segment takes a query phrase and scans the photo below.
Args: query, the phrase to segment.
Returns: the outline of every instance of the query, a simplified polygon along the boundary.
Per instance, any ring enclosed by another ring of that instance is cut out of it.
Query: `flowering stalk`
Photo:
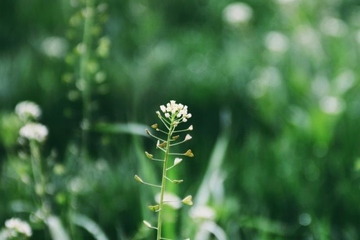
[[[90,78],[89,74],[88,67],[90,61],[91,53],[91,47],[93,39],[91,32],[94,22],[94,0],[86,0],[86,5],[83,13],[85,18],[84,26],[83,41],[82,43],[84,48],[81,57],[80,61],[79,80],[82,87],[83,112],[82,127],[82,141],[81,156],[84,157],[87,153],[87,142],[89,126],[91,122],[91,112],[90,108],[91,96],[91,89]]]
[[[48,214],[48,208],[45,201],[46,183],[44,172],[42,168],[42,162],[40,150],[41,144],[44,143],[48,135],[48,131],[47,127],[35,121],[41,116],[41,110],[38,105],[32,102],[28,101],[23,101],[16,105],[15,111],[19,118],[24,124],[19,131],[20,138],[20,142],[28,142],[29,146],[31,161],[31,168],[33,176],[34,188],[34,192],[38,200],[38,206],[42,210],[44,214]]]
[[[135,175],[135,180],[144,184],[155,187],[160,187],[160,195],[159,204],[149,206],[150,210],[158,213],[157,227],[152,226],[148,221],[144,221],[144,224],[148,227],[157,231],[157,240],[164,239],[168,239],[162,237],[163,214],[164,206],[165,204],[169,204],[174,201],[169,201],[165,199],[166,185],[167,181],[174,184],[180,184],[183,180],[170,179],[167,175],[167,172],[182,162],[182,158],[175,157],[173,164],[169,167],[169,160],[171,156],[182,156],[193,157],[194,155],[190,149],[183,153],[175,153],[171,152],[171,147],[184,143],[192,138],[188,133],[183,140],[179,140],[180,136],[175,134],[193,130],[192,125],[185,129],[177,130],[178,125],[185,122],[191,117],[191,114],[187,112],[187,106],[182,104],[178,104],[173,100],[165,105],[161,105],[160,108],[162,112],[158,111],[156,113],[158,117],[166,128],[166,130],[159,129],[158,124],[154,124],[150,127],[163,134],[166,134],[166,138],[164,139],[153,134],[147,129],[146,133],[157,140],[156,147],[163,152],[164,152],[163,159],[156,159],[152,154],[145,152],[146,157],[154,161],[159,161],[163,163],[161,185],[152,184],[143,181],[139,176]],[[192,205],[192,196],[188,196],[178,202],[188,205]]]

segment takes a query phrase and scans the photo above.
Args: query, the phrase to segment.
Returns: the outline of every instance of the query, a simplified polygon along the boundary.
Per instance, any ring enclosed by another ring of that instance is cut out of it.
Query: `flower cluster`
[[[29,237],[32,235],[32,231],[30,226],[27,222],[20,220],[22,219],[15,218],[11,218],[5,222],[5,227],[6,227],[0,234],[0,239],[17,239],[20,237]]]
[[[30,101],[25,101],[18,103],[15,108],[15,112],[19,117],[21,120],[26,121],[34,119],[36,120],[37,119],[41,116],[41,110],[38,105]]]
[[[244,3],[240,2],[234,2],[225,7],[223,11],[223,17],[224,21],[231,25],[245,24],[249,22],[253,16],[253,12],[252,8],[248,5]]]
[[[163,112],[165,117],[171,120],[177,119],[177,120],[181,122],[185,122],[192,116],[189,112],[188,114],[188,108],[187,106],[180,103],[181,104],[177,104],[176,101],[172,100],[171,99],[170,103],[167,103],[167,105],[161,105],[160,108],[162,112]],[[158,116],[161,114],[159,113],[161,112],[157,111]]]
[[[24,138],[31,141],[33,140],[38,142],[40,143],[44,142],[48,134],[48,130],[47,127],[41,124],[36,122],[41,115],[41,113],[42,113],[40,108],[37,104],[30,101],[25,101],[18,103],[15,108],[15,112],[19,118],[19,119],[23,121],[24,125],[20,128],[19,133],[20,137]]]
[[[29,140],[34,140],[40,143],[45,141],[46,138],[48,134],[48,129],[43,125],[39,123],[28,123],[22,127],[19,132],[20,136]]]

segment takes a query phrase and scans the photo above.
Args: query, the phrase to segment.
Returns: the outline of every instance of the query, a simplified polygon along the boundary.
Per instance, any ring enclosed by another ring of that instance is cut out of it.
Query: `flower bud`
[[[174,166],[179,164],[182,160],[181,158],[175,158],[174,161],[174,165],[173,163]]]
[[[183,203],[190,206],[193,205],[192,198],[192,197],[193,196],[189,195],[183,199],[182,202]]]
[[[159,205],[152,205],[154,206],[151,205],[147,207],[149,208],[149,210],[156,212],[158,212],[160,209]]]
[[[188,150],[183,154],[186,156],[190,157],[194,157],[194,155],[191,150],[190,148],[189,150]]]
[[[175,135],[177,136],[173,136],[172,139],[175,140],[179,138],[179,135]]]
[[[134,178],[136,181],[143,183],[143,181],[139,176],[135,175]]]
[[[153,159],[153,155],[145,151],[146,158],[147,156],[149,159]]]

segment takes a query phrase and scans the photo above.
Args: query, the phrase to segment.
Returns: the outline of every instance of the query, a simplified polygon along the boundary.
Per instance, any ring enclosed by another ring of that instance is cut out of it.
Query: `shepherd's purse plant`
[[[179,134],[194,130],[192,125],[186,128],[177,128],[187,122],[192,115],[188,112],[188,107],[171,99],[170,103],[160,106],[161,111],[155,111],[158,117],[166,129],[158,127],[160,126],[156,123],[151,126],[160,136],[155,135],[146,128],[146,133],[153,138],[157,140],[156,148],[163,152],[163,158],[155,158],[153,154],[145,152],[146,157],[154,161],[158,161],[162,162],[162,168],[161,185],[154,184],[143,181],[138,175],[135,175],[135,180],[143,184],[153,187],[160,188],[160,198],[158,204],[148,206],[149,210],[156,212],[158,215],[157,226],[154,226],[146,220],[143,221],[146,226],[157,231],[157,236],[156,240],[169,239],[162,236],[162,232],[164,205],[172,203],[165,198],[166,186],[168,182],[172,184],[178,184],[184,181],[182,180],[171,179],[167,176],[167,172],[175,167],[182,162],[182,156],[189,157],[195,157],[191,149],[189,149],[183,153],[176,153],[172,151],[173,147],[188,141],[192,138],[190,134],[186,134],[182,139]],[[183,204],[192,205],[192,196],[190,195],[180,200]],[[173,158],[172,166],[170,162]]]

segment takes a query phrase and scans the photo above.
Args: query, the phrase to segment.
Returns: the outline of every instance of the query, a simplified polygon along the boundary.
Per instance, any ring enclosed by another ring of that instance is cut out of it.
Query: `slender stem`
[[[46,225],[46,219],[49,215],[50,214],[50,210],[47,204],[46,203],[45,195],[46,189],[46,183],[45,178],[43,174],[41,157],[38,143],[34,141],[30,141],[31,166],[34,180],[34,189],[35,195],[37,199],[36,202],[38,208],[42,210],[42,212],[45,216],[45,220],[44,222]],[[49,236],[49,232],[45,230],[45,239],[50,239]]]
[[[84,52],[82,52],[80,62],[80,68],[79,72],[80,82],[82,89],[82,95],[83,107],[82,114],[83,112],[82,127],[82,142],[81,154],[82,158],[87,152],[87,144],[88,132],[89,126],[91,122],[91,111],[90,107],[91,95],[91,88],[89,72],[87,68],[90,60],[91,54],[91,47],[93,39],[91,32],[94,22],[94,0],[86,0],[85,12],[84,16],[85,20],[84,25],[84,30],[82,43],[84,47]]]
[[[162,178],[161,189],[159,206],[160,212],[159,210],[158,216],[158,220],[157,225],[158,223],[157,230],[157,240],[163,239],[161,236],[162,226],[163,210],[164,200],[164,196],[167,179],[166,174],[167,170],[167,166],[170,148],[170,143],[171,137],[173,133],[175,127],[171,124],[170,123],[170,128],[168,133],[167,140],[166,149],[164,158],[163,169]]]
[[[46,186],[45,181],[43,176],[40,155],[38,147],[36,142],[32,141],[30,143],[30,148],[32,169],[34,181],[34,189],[39,201],[40,208],[44,208],[44,198],[43,198],[45,191]]]

